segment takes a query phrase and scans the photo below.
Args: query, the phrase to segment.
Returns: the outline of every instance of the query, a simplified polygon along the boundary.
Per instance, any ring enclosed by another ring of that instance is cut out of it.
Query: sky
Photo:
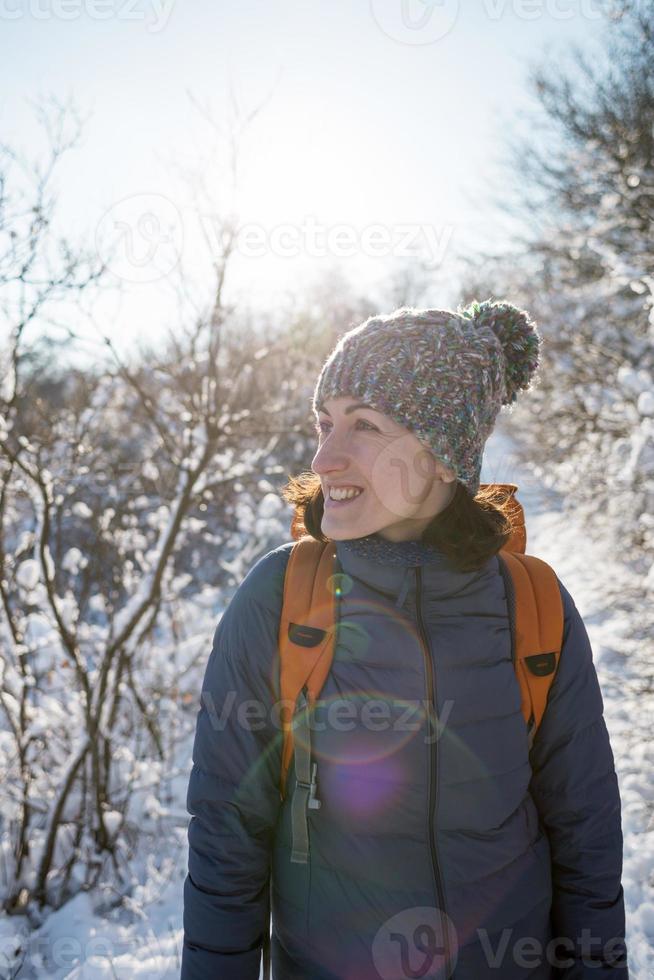
[[[56,231],[108,263],[106,287],[89,303],[83,321],[76,310],[64,315],[90,337],[110,336],[118,349],[128,350],[137,335],[155,338],[199,307],[210,291],[222,217],[228,216],[239,231],[227,278],[225,297],[256,309],[272,309],[335,267],[363,289],[385,282],[394,266],[425,263],[434,284],[429,300],[457,304],[456,256],[511,240],[511,223],[498,209],[493,195],[506,184],[506,136],[529,129],[528,114],[536,106],[526,84],[529,66],[544,58],[555,71],[571,41],[588,48],[604,26],[593,0],[314,0],[216,2],[193,0],[0,0],[0,122],[4,141],[33,160],[43,156],[45,142],[33,108],[51,98],[73,102],[84,119],[81,139],[56,168]],[[237,146],[236,181],[233,175],[231,146]]]

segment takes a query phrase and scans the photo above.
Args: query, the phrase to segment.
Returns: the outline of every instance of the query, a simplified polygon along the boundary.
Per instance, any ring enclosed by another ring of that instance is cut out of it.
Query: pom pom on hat
[[[470,320],[477,329],[490,328],[498,338],[506,361],[505,375],[506,396],[501,404],[508,405],[515,401],[519,390],[528,388],[532,377],[539,363],[540,338],[536,329],[536,325],[527,312],[507,302],[493,301],[489,299],[482,302],[474,301],[467,307],[457,311],[460,315]]]

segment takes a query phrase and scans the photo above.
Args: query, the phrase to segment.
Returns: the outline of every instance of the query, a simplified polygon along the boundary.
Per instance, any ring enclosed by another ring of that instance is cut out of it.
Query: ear
[[[443,461],[437,459],[436,466],[435,478],[445,483],[451,483],[455,481],[457,477],[453,470],[446,465]]]

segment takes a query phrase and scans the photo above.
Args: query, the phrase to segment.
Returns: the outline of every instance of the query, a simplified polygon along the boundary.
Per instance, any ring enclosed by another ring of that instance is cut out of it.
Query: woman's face
[[[311,468],[320,477],[325,503],[321,528],[324,535],[333,540],[357,538],[376,532],[391,541],[418,540],[435,514],[447,506],[456,492],[455,473],[422,445],[413,433],[381,412],[361,405],[363,400],[348,396],[325,399],[319,409],[317,418],[318,446]],[[343,502],[331,500],[329,491],[331,486],[359,488],[362,492],[358,496]]]

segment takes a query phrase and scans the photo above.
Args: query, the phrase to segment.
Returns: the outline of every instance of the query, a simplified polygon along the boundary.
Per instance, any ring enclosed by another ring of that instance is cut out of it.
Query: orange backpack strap
[[[333,542],[322,542],[306,535],[296,541],[290,553],[285,576],[283,602],[279,631],[281,722],[283,735],[280,789],[281,799],[285,798],[287,776],[294,750],[293,718],[299,700],[305,700],[310,709],[317,699],[328,675],[333,658],[337,616],[335,578],[335,548]]]
[[[535,556],[502,550],[499,557],[506,588],[511,626],[513,666],[521,689],[521,709],[528,728],[529,750],[531,747],[545,710],[549,693],[559,662],[563,639],[564,617],[563,603],[555,572],[548,564]]]

